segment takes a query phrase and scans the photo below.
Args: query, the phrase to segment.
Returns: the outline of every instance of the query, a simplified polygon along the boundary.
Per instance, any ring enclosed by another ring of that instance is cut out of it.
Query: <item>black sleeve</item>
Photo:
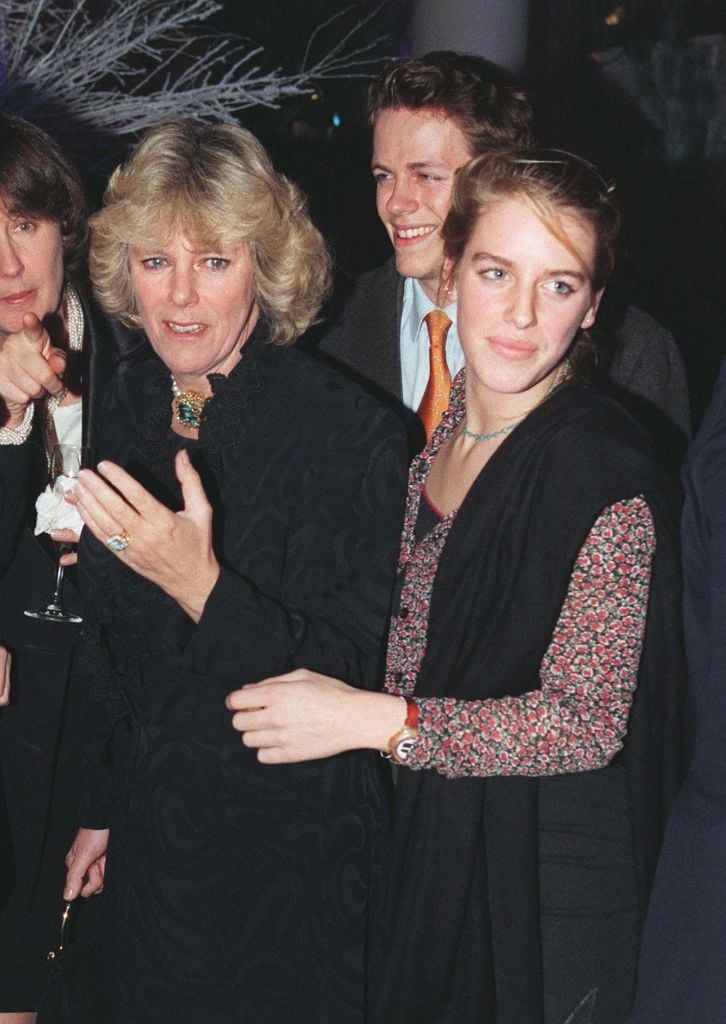
[[[112,682],[112,668],[109,657],[101,638],[100,626],[94,617],[92,607],[86,605],[86,624],[74,656],[75,663],[81,665],[83,671],[91,675],[91,683],[83,711],[79,748],[82,752],[82,775],[79,798],[78,819],[82,827],[97,829],[108,827],[112,802],[112,781],[115,768],[125,755],[124,742],[130,733],[124,727],[128,714],[128,708]]]
[[[690,437],[691,427],[690,408],[684,363],[672,334],[647,314],[636,307],[630,306],[614,334],[615,348],[609,373],[611,380],[630,394],[644,400],[680,430],[685,438]]]
[[[38,459],[41,453],[37,445],[30,441],[19,445],[0,445],[0,573],[5,573],[14,557],[25,521],[29,504],[35,497],[35,493],[31,493],[34,486]]]

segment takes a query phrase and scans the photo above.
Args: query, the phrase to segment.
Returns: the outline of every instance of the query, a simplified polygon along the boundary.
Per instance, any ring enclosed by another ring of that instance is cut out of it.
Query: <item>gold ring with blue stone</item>
[[[129,534],[124,528],[120,532],[109,536],[105,542],[108,548],[115,552],[123,552],[129,545],[131,539]]]

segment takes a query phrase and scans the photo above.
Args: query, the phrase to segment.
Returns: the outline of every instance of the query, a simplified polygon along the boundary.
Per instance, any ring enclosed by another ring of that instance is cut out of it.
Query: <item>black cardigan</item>
[[[316,1021],[362,1021],[366,896],[373,852],[385,817],[379,786],[380,757],[362,751],[300,765],[262,766],[233,729],[223,700],[231,689],[302,665],[370,687],[378,681],[405,491],[406,434],[395,416],[347,380],[296,349],[271,345],[261,323],[245,344],[241,360],[228,376],[212,376],[213,397],[205,406],[197,442],[188,443],[170,431],[171,375],[156,357],[142,364],[109,396],[104,411],[100,454],[123,465],[170,507],[179,507],[180,495],[173,468],[174,450],[187,446],[214,508],[214,546],[223,569],[196,625],[159,588],[131,572],[85,531],[79,558],[83,587],[93,605],[110,663],[97,651],[97,700],[114,708],[114,792],[105,820],[102,806],[89,804],[87,825],[112,825],[106,886],[114,912],[113,1005],[121,1022]]]
[[[665,817],[679,777],[681,694],[685,677],[681,646],[676,518],[673,490],[646,453],[640,433],[615,402],[581,385],[568,384],[539,407],[507,438],[473,484],[458,513],[441,556],[431,602],[427,648],[415,695],[481,699],[518,695],[539,687],[539,666],[552,636],[579,549],[600,511],[619,500],[644,494],[654,517],[657,535],[645,645],[625,749],[597,777],[625,768],[638,903],[642,917]],[[373,1021],[443,1024],[494,1021],[498,1024],[539,1024],[544,1019],[540,943],[540,825],[554,808],[569,808],[577,819],[577,800],[587,801],[588,773],[548,778],[447,779],[434,771],[400,771],[395,829],[385,915],[387,933]],[[456,992],[457,957],[467,958],[466,982],[481,990],[474,1001],[492,1016],[468,1015]],[[472,900],[488,901],[489,935],[476,937],[470,933]]]

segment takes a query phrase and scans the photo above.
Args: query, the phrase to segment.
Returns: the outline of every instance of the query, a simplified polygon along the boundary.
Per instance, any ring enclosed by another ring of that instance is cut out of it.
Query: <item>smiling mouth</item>
[[[407,240],[418,238],[425,237],[433,233],[438,229],[434,226],[420,226],[422,227],[399,228],[395,227],[394,231],[397,238]]]
[[[167,325],[172,332],[178,334],[195,334],[200,332],[204,329],[206,325],[197,323],[191,324],[181,324],[169,321],[166,321]]]

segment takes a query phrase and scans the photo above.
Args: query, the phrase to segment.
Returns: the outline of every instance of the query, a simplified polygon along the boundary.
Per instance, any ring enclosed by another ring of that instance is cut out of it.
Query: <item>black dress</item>
[[[129,571],[99,544],[86,537],[81,555],[84,587],[98,615],[104,646],[96,652],[97,694],[114,710],[113,771],[107,887],[113,903],[110,997],[114,1021],[138,1024],[229,1024],[233,1022],[361,1022],[364,1018],[368,890],[387,815],[378,757],[360,752],[294,766],[261,766],[232,729],[223,698],[234,687],[303,665],[370,687],[377,682],[403,505],[406,439],[395,417],[351,384],[298,351],[271,346],[261,323],[246,344],[241,361],[228,377],[211,376],[214,395],[205,408],[198,441],[187,446],[215,510],[215,548],[223,569],[197,626],[159,589]],[[173,454],[184,442],[170,430],[170,378],[155,358],[143,364],[112,394],[104,416],[102,454],[123,465],[170,507],[179,507],[180,496],[173,474]],[[99,824],[98,810],[89,805],[89,821]]]
[[[431,596],[425,653],[416,673],[414,697],[480,700],[516,697],[541,688],[540,666],[551,641],[579,551],[599,514],[617,501],[644,496],[657,530],[646,629],[636,691],[623,748],[601,769],[547,777],[508,775],[449,778],[435,770],[399,770],[383,912],[385,932],[376,966],[371,1022],[378,1024],[564,1024],[586,1019],[602,1024],[622,1024],[633,1000],[635,954],[664,824],[680,778],[682,701],[685,677],[681,638],[675,489],[652,461],[645,437],[617,403],[593,389],[571,381],[542,403],[505,439],[473,483],[454,519],[437,563]],[[453,403],[432,443],[436,443],[464,413]],[[413,467],[411,487],[421,483],[419,462]],[[614,969],[603,952],[612,951],[623,969]],[[592,995],[596,995],[594,1017],[585,1016]],[[453,733],[447,739],[454,752],[461,739]],[[396,617],[413,619],[407,606]]]
[[[37,1010],[47,951],[57,943],[65,872],[63,860],[78,826],[78,790],[74,784],[77,766],[74,756],[88,681],[82,665],[71,671],[82,626],[50,623],[24,617],[24,609],[44,607],[52,593],[56,555],[46,535],[34,537],[35,499],[47,483],[47,466],[37,414],[32,434],[25,444],[0,446],[0,641],[13,651],[12,703],[0,713],[0,1012]],[[84,314],[83,375],[83,444],[95,445],[96,404],[128,354],[141,346],[141,339],[103,317],[93,303],[81,295]],[[74,570],[67,571],[63,597],[70,610],[81,610]],[[84,907],[79,919],[93,911]]]

